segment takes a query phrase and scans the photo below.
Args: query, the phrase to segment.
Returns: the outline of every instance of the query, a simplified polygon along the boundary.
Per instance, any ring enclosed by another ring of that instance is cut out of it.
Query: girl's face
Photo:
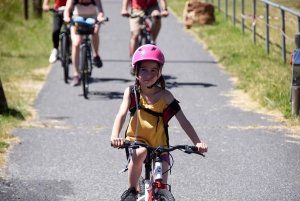
[[[141,85],[144,85],[149,86],[155,83],[160,76],[160,72],[158,63],[155,61],[142,61],[140,65],[140,66],[138,74],[138,79]]]

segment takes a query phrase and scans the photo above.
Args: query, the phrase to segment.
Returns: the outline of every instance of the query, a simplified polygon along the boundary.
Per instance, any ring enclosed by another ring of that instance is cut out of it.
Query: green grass
[[[33,19],[32,10],[30,3],[29,12],[29,20],[23,20],[23,2],[19,0],[1,0],[0,3],[0,48],[0,78],[4,89],[5,95],[9,109],[7,111],[0,115],[0,153],[5,152],[9,145],[9,140],[14,137],[11,134],[13,128],[17,127],[27,118],[31,116],[29,108],[32,106],[32,101],[36,96],[38,91],[38,87],[45,79],[45,70],[49,64],[48,63],[48,58],[52,45],[51,39],[52,19],[52,13],[44,13],[43,19]],[[4,163],[2,158],[0,160],[0,165]]]
[[[238,79],[237,88],[242,90],[247,93],[262,106],[267,109],[279,111],[288,119],[288,123],[293,124],[299,124],[298,117],[291,116],[291,105],[289,101],[291,81],[291,67],[288,62],[284,63],[282,59],[280,46],[281,36],[276,36],[276,33],[272,35],[269,56],[266,52],[265,47],[265,39],[257,37],[256,45],[252,43],[252,35],[250,29],[246,29],[244,34],[241,33],[240,25],[237,21],[233,27],[231,16],[226,21],[223,13],[215,9],[216,23],[212,25],[206,25],[194,24],[191,29],[206,45],[207,50],[211,51],[216,57],[225,69],[228,72]],[[170,7],[177,15],[182,20],[183,10],[186,1],[182,0],[169,0],[168,2]],[[293,5],[296,9],[300,9],[300,4],[290,0],[291,1],[284,1],[285,4]],[[263,34],[266,25],[257,27],[257,32]],[[288,43],[288,51],[292,52],[296,45]],[[246,6],[245,13],[251,13],[251,6]],[[287,29],[291,28],[298,29],[293,25],[286,24]],[[271,2],[278,3],[279,1],[274,0]],[[236,16],[239,16],[239,12],[236,12]],[[228,4],[229,9],[232,4]],[[252,2],[246,1],[248,4]],[[230,10],[227,11],[230,15]],[[290,59],[287,56],[287,61]],[[221,4],[221,10],[223,8]],[[246,23],[251,23],[251,21]]]

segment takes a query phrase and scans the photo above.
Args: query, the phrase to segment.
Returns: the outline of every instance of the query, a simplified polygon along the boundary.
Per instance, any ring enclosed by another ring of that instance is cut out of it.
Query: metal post
[[[224,13],[225,17],[224,15],[226,21],[227,19],[227,12],[228,8],[227,10],[228,4],[227,0],[225,0],[224,8],[225,6],[224,10],[226,11]]]
[[[300,33],[296,33],[295,36],[295,42],[296,48],[293,53],[292,62],[292,81],[291,86],[292,84],[291,92],[290,101],[292,101],[292,114],[295,115],[299,115],[300,105],[300,101],[299,103],[300,97],[300,64],[299,60],[300,54]]]
[[[253,21],[252,30],[252,40],[255,45],[256,41],[256,27],[254,23],[256,22],[256,0],[253,0],[252,3],[252,14],[253,18],[252,23]]]
[[[266,51],[269,55],[269,25],[268,27],[269,23],[269,6],[266,2],[265,6],[266,10],[266,15],[265,19],[266,25]]]
[[[241,15],[242,13],[241,20],[241,30],[244,35],[244,17],[243,19],[244,11],[244,0],[241,0]]]
[[[282,34],[282,59],[285,63],[286,61],[286,43],[284,34]],[[285,11],[281,9],[281,24],[282,32],[285,33]]]

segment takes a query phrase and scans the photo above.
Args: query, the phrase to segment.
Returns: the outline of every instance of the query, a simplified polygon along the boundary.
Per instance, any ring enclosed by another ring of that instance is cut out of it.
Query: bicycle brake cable
[[[136,137],[138,132],[138,118],[139,114],[138,109],[138,103],[136,91],[136,86],[133,87],[135,97],[136,107],[136,129],[134,139],[134,141],[136,141]]]

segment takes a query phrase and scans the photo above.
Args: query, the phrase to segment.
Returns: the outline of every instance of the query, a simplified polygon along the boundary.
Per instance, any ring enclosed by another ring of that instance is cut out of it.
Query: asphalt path
[[[163,26],[156,44],[164,51],[166,62],[163,72],[169,89],[179,101],[183,111],[195,128],[201,139],[208,144],[209,150],[205,158],[197,155],[188,155],[181,152],[173,152],[174,164],[169,180],[174,197],[179,201],[200,200],[207,201],[216,200],[235,201],[246,200],[300,200],[300,140],[289,136],[290,132],[272,116],[252,111],[247,111],[233,105],[232,93],[235,87],[230,75],[224,72],[218,63],[204,48],[203,44],[185,30],[183,24],[172,14],[167,18],[162,19]],[[29,122],[29,126],[15,129],[14,134],[21,141],[11,149],[7,159],[7,168],[1,170],[1,174],[4,179],[0,186],[0,201],[22,200],[27,201],[95,201],[99,200],[108,201],[120,200],[120,196],[127,187],[127,173],[117,174],[126,164],[124,150],[110,148],[110,138],[113,122],[120,105],[125,88],[133,83],[134,79],[129,72],[129,61],[128,46],[130,37],[128,19],[120,17],[121,0],[103,0],[103,6],[110,21],[101,26],[101,39],[100,52],[104,65],[102,69],[94,69],[90,88],[89,101],[83,98],[82,87],[72,87],[63,82],[63,72],[59,61],[52,66],[43,88],[34,102],[37,117]],[[170,144],[192,144],[174,117],[170,122]],[[122,129],[121,136],[125,135]]]

